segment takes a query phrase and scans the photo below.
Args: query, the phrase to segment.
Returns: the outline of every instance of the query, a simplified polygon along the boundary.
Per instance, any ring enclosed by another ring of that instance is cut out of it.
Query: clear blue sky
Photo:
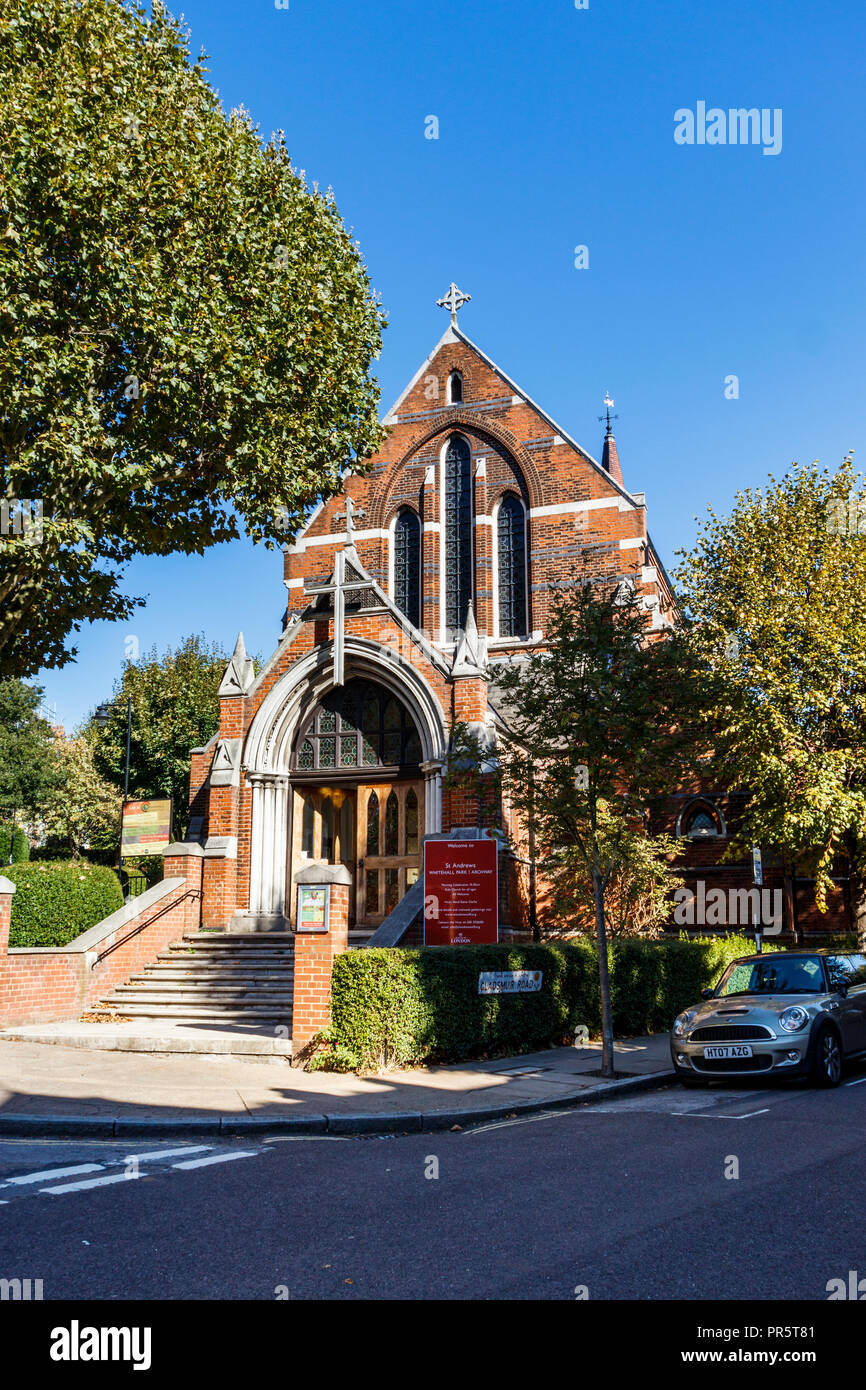
[[[210,54],[211,79],[227,107],[247,106],[265,134],[282,127],[297,166],[334,192],[345,221],[354,228],[390,319],[379,369],[384,409],[389,406],[443,331],[448,319],[435,303],[453,278],[473,298],[460,315],[464,330],[596,457],[601,449],[600,403],[606,388],[616,398],[618,443],[627,486],[647,493],[650,528],[667,565],[694,538],[694,515],[728,508],[734,492],[805,458],[835,464],[850,447],[861,467],[866,457],[864,90],[866,8],[857,0],[593,0],[582,11],[570,0],[294,0],[282,11],[270,0],[187,0],[184,11],[194,47]],[[148,596],[147,606],[127,625],[94,624],[80,633],[78,664],[43,676],[47,699],[68,729],[111,692],[131,633],[145,650],[199,631],[231,648],[240,627],[251,651],[271,653],[284,606],[280,555],[240,542],[198,556],[135,562],[127,572],[127,589]],[[783,151],[770,157],[757,146],[679,146],[673,141],[674,111],[698,104],[783,109]],[[574,269],[574,247],[589,247],[589,269]],[[724,399],[727,375],[739,376],[739,400]],[[428,115],[439,117],[439,140],[424,139]]]

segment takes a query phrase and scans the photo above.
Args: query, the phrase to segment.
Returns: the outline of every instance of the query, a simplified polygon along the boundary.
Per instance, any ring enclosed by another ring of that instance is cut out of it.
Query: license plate
[[[753,1051],[751,1045],[718,1045],[714,1046],[705,1046],[702,1053],[706,1059],[741,1058],[752,1057]]]

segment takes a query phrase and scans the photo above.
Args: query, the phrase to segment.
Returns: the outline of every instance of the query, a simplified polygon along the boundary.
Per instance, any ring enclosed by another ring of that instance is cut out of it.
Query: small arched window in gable
[[[459,371],[455,370],[450,373],[448,380],[448,404],[462,404],[464,399],[463,392],[463,380],[462,375]]]
[[[525,637],[527,632],[526,537],[525,509],[519,497],[509,492],[502,500],[497,517],[497,543],[499,636]]]
[[[677,828],[677,834],[679,838],[698,840],[725,837],[726,831],[723,819],[717,808],[707,801],[698,800],[689,803],[681,812]]]
[[[396,518],[394,530],[394,600],[397,606],[415,627],[420,627],[420,580],[421,534],[420,521],[416,513],[408,509],[402,509]]]

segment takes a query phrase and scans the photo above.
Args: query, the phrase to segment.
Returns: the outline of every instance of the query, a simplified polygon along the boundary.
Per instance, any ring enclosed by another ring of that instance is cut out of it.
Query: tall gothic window
[[[420,546],[421,540],[420,521],[416,513],[404,508],[397,516],[394,531],[394,602],[414,626],[420,627]]]
[[[446,626],[452,635],[464,627],[472,594],[472,494],[471,455],[469,445],[465,439],[456,436],[449,443],[446,451],[445,464]]]
[[[460,372],[455,370],[450,375],[448,381],[448,400],[449,404],[459,404],[463,402],[463,381]]]
[[[515,494],[507,494],[503,499],[498,512],[497,531],[498,592],[499,610],[499,636],[523,637],[527,636],[526,539],[525,510],[520,500]]]

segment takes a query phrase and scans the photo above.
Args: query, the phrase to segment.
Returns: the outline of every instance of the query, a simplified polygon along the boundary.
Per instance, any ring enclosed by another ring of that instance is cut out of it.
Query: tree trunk
[[[786,865],[784,870],[783,883],[783,916],[785,930],[790,932],[796,946],[803,946],[797,920],[795,895],[796,889],[793,866]]]
[[[866,861],[862,846],[849,849],[849,883],[852,918],[852,927],[857,937],[858,950],[866,951]]]
[[[592,873],[599,971],[602,1036],[602,1077],[612,1079],[615,1075],[612,1013],[608,961],[608,946],[605,922],[604,903],[604,891],[601,874],[594,867]]]

